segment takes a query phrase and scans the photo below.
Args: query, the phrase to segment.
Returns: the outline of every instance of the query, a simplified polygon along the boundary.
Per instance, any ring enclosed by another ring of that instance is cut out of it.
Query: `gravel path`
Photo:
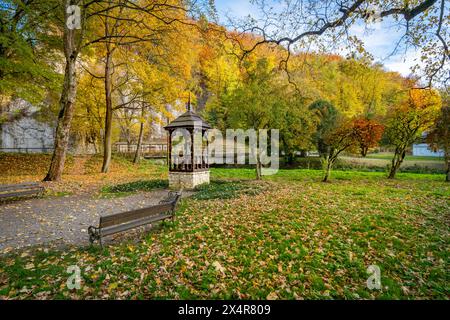
[[[100,216],[141,208],[156,204],[168,194],[167,189],[144,193],[140,193],[126,197],[107,199],[99,199],[86,195],[24,200],[0,205],[0,253],[5,253],[15,249],[37,245],[54,244],[58,245],[73,244],[82,246],[89,244],[87,230],[90,225],[97,225]],[[189,195],[183,193],[183,197]]]

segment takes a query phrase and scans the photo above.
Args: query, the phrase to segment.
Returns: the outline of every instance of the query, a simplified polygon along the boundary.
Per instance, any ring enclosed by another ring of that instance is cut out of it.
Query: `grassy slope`
[[[235,198],[202,200],[212,197],[184,200],[178,211],[176,224],[166,223],[162,229],[147,234],[137,243],[121,243],[101,251],[97,248],[69,249],[65,252],[46,252],[42,249],[0,259],[0,297],[35,298],[236,298],[446,298],[450,295],[448,273],[450,188],[441,175],[400,174],[398,180],[388,182],[382,173],[334,172],[332,184],[319,183],[321,172],[305,170],[283,170],[258,186],[259,194],[243,192]],[[380,265],[383,289],[374,291],[366,289],[366,268],[372,264]],[[67,266],[75,264],[81,267],[83,278],[81,290],[70,291],[66,288]],[[254,170],[215,169],[212,174],[215,179],[252,179]],[[228,187],[226,183],[218,187],[237,191],[234,183]],[[211,194],[220,195],[220,190],[212,190]]]

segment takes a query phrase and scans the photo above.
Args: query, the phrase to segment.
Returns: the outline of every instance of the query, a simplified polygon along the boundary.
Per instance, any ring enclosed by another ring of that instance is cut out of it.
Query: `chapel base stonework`
[[[210,184],[210,174],[209,170],[207,171],[183,172],[169,172],[169,188],[174,190],[185,189],[193,189],[197,186],[203,184]]]

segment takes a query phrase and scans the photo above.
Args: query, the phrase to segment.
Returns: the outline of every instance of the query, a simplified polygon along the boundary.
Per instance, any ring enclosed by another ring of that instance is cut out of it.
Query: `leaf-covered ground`
[[[155,166],[153,161],[144,160],[136,165],[124,158],[119,156],[113,156],[111,163],[110,170],[107,174],[101,173],[102,157],[98,155],[94,156],[86,155],[88,156],[68,156],[62,178],[62,182],[45,182],[41,184],[46,188],[46,196],[61,196],[71,194],[90,194],[94,192],[98,192],[103,188],[113,185],[140,180],[160,179],[167,177],[167,171],[164,166]],[[0,184],[6,184],[19,183],[33,181],[42,181],[46,174],[50,164],[51,159],[51,155],[39,154],[20,154],[0,153]]]
[[[166,223],[136,241],[123,242],[104,248],[69,248],[65,251],[52,251],[42,248],[0,258],[0,298],[97,298],[152,299],[173,298],[308,299],[346,298],[351,299],[394,298],[417,299],[448,298],[450,294],[448,268],[449,256],[450,186],[443,181],[443,175],[400,174],[397,180],[387,181],[382,173],[334,172],[332,183],[320,183],[321,171],[295,170],[284,170],[260,183],[247,181],[254,176],[253,170],[215,169],[212,174],[215,179],[234,181],[211,185],[210,197],[207,190],[200,190],[199,196],[183,200],[178,210],[175,223]],[[366,285],[367,275],[366,270],[369,265],[378,265],[381,270],[382,290],[369,290]],[[69,275],[67,267],[75,264],[81,268],[82,281],[80,290],[69,290],[66,285]],[[220,189],[229,196],[221,197]]]

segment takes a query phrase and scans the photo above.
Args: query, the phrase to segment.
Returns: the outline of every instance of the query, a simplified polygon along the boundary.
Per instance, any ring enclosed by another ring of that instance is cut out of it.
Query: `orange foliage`
[[[354,137],[359,146],[361,155],[364,157],[366,156],[369,149],[377,146],[383,134],[384,130],[384,126],[374,120],[361,118],[359,119],[355,119],[352,124],[352,129]]]

